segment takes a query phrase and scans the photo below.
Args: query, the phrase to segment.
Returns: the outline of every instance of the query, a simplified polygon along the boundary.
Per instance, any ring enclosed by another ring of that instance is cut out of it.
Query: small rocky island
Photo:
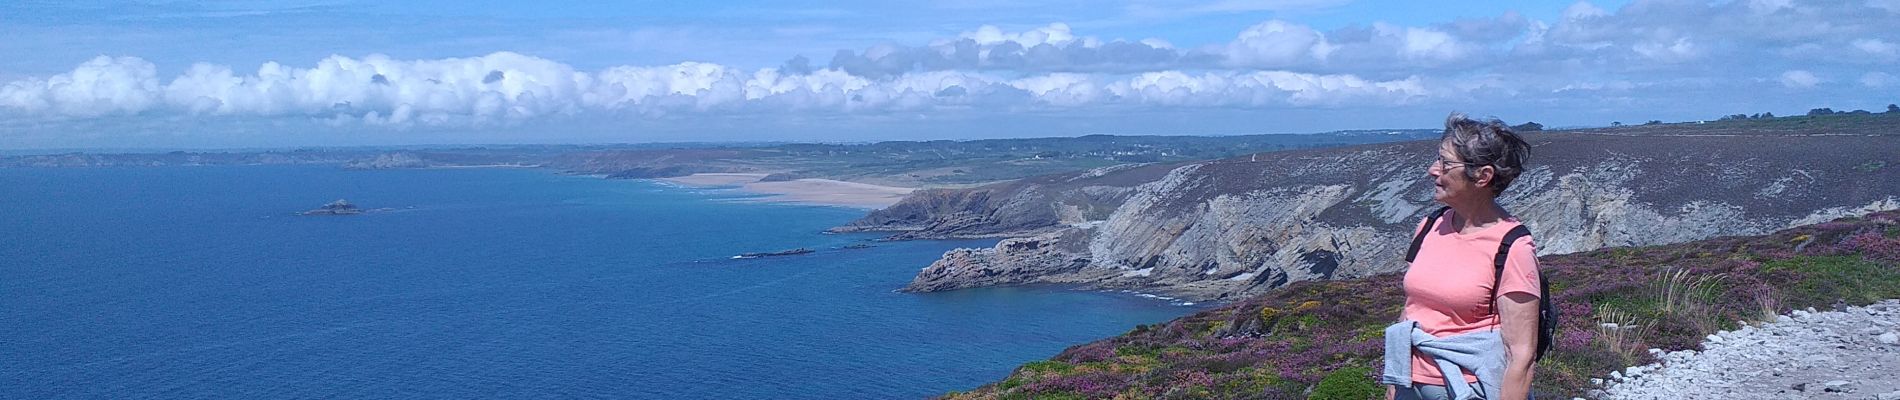
[[[731,257],[735,259],[745,259],[766,257],[795,255],[813,253],[814,250],[803,248],[794,249],[772,252],[765,252],[745,253]]]
[[[315,209],[301,212],[297,215],[311,216],[326,215],[354,215],[363,213],[366,211],[343,199],[339,199]]]

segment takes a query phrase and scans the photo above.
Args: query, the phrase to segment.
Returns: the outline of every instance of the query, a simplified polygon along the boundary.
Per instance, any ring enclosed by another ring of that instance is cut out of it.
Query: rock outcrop
[[[929,291],[996,285],[1059,283],[1152,291],[1198,300],[1230,300],[1256,294],[1296,281],[1365,276],[1398,270],[1408,237],[1424,214],[1435,208],[1424,166],[1433,159],[1435,140],[1344,148],[1271,153],[1179,165],[1145,165],[1083,172],[967,189],[925,191],[839,230],[898,230],[896,238],[1013,237],[989,249],[957,249],[921,271],[908,290]],[[1667,244],[1728,235],[1748,235],[1900,206],[1900,135],[1620,135],[1585,133],[1545,133],[1532,136],[1532,164],[1500,201],[1531,227],[1541,254],[1561,254],[1607,247]]]
[[[339,199],[318,208],[299,213],[299,215],[311,216],[330,215],[354,215],[364,213],[364,210],[343,199]]]

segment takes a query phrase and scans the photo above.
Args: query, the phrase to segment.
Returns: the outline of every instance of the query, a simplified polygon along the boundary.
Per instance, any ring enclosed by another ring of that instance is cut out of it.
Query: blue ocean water
[[[1188,313],[1194,309],[1133,296],[1042,288],[1002,288],[926,294],[892,292],[949,248],[988,245],[983,241],[880,242],[870,249],[836,249],[877,236],[820,234],[862,214],[862,210],[723,201],[732,194],[512,169],[349,171],[328,167],[255,166],[74,169],[0,169],[0,398],[912,398],[966,389],[1000,378],[1021,362],[1049,357],[1063,348]],[[338,198],[391,211],[344,217],[291,216]],[[802,256],[733,260],[734,253],[799,247],[821,250]]]

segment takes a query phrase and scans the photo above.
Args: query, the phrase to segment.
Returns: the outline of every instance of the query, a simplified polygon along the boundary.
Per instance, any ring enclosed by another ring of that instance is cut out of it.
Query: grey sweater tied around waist
[[[1407,320],[1385,327],[1385,351],[1382,383],[1407,387],[1412,386],[1412,355],[1414,349],[1431,358],[1446,378],[1446,386],[1453,400],[1480,399],[1499,394],[1505,359],[1502,337],[1495,329],[1445,337],[1435,337],[1418,328],[1415,321]],[[1477,378],[1481,394],[1462,378],[1465,370],[1471,370]]]

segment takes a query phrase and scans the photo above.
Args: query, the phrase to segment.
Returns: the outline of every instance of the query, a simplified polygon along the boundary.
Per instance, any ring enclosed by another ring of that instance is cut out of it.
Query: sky
[[[0,10],[0,150],[47,148],[208,148],[347,145],[721,141],[860,141],[1065,136],[1091,134],[1210,135],[1438,127],[1451,111],[1556,127],[1712,119],[1738,113],[1800,114],[1817,107],[1882,111],[1900,97],[1900,0],[1579,1],[1563,2],[1277,0],[1003,1],[622,1],[71,1],[11,0]]]

